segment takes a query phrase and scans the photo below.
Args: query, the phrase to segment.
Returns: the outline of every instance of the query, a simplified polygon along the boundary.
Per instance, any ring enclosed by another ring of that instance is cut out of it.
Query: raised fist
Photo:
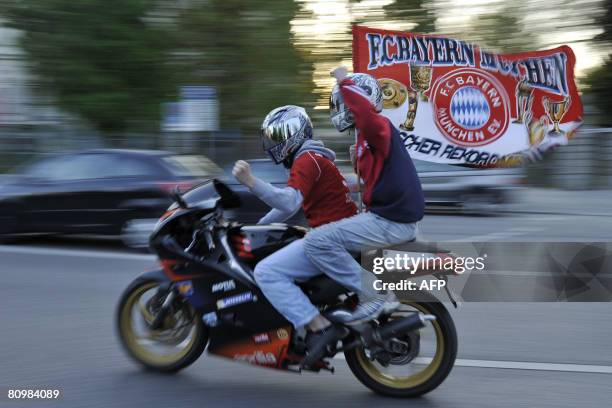
[[[255,183],[255,179],[252,174],[249,163],[243,160],[238,160],[235,164],[232,171],[233,176],[242,184],[252,189]]]

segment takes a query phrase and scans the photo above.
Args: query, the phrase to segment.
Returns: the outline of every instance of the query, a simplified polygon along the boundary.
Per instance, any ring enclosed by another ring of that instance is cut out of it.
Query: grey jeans
[[[375,293],[372,284],[375,277],[371,272],[364,270],[348,251],[357,252],[365,249],[378,248],[400,243],[413,239],[416,234],[416,223],[404,224],[390,221],[371,213],[363,213],[349,218],[313,229],[307,234],[305,239],[296,241],[269,256],[258,263],[254,271],[255,279],[265,296],[275,308],[297,328],[307,324],[320,312],[294,282],[302,282],[323,273],[360,295],[371,296]]]

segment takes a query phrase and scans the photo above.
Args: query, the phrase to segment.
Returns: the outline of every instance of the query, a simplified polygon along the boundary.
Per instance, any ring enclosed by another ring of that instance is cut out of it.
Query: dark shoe
[[[329,345],[334,347],[336,343],[348,334],[348,329],[332,325],[324,329],[314,332],[308,332],[306,338],[307,354],[301,364],[301,368],[309,368],[316,364],[319,360],[327,355]]]

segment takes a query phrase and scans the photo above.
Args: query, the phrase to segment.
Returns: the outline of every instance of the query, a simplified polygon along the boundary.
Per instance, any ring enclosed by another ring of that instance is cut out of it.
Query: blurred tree
[[[176,89],[167,63],[170,44],[168,32],[147,22],[147,14],[155,7],[156,0],[7,0],[3,6],[3,12],[13,27],[23,31],[20,44],[27,56],[40,91],[54,96],[60,108],[83,118],[102,131],[120,131],[130,128],[157,129],[160,116],[160,102]]]
[[[433,9],[431,7],[431,2],[424,0],[396,0],[396,1],[383,7],[385,14],[385,18],[389,20],[403,21],[403,22],[416,24],[414,28],[411,29],[412,32],[425,33],[434,33],[436,16]]]
[[[601,27],[602,32],[593,39],[598,42],[602,45],[609,47],[612,45],[612,0],[604,0],[602,3],[603,12],[599,13],[597,19],[596,17],[595,23]]]
[[[612,125],[612,115],[608,115],[608,107],[612,98],[612,0],[605,0],[603,3],[603,11],[596,20],[595,23],[601,27],[603,31],[593,39],[596,44],[608,54],[602,65],[589,72],[585,82],[587,86],[587,92],[593,96],[595,104],[606,114],[597,116],[597,120],[600,124],[608,126]]]
[[[511,3],[504,3],[501,9],[495,12],[485,13],[478,15],[471,26],[473,30],[471,34],[480,45],[493,51],[508,53],[524,51],[537,48],[536,38],[525,34],[526,29],[522,21],[523,15],[523,11],[519,5]]]
[[[482,12],[478,13],[473,16],[463,25],[458,26],[453,30],[454,34],[465,40],[476,43],[483,48],[491,51],[505,53],[525,51],[538,48],[537,40],[537,36],[530,35],[530,30],[523,21],[527,12],[525,4],[520,3],[504,2],[491,5],[490,7],[485,7]]]
[[[181,80],[186,83],[216,85],[220,99],[220,118],[222,127],[246,130],[252,133],[258,127],[266,114],[275,107],[286,104],[302,105],[312,99],[309,95],[312,66],[306,63],[294,49],[290,29],[290,22],[294,16],[297,6],[294,1],[256,0],[211,0],[206,2],[193,1],[177,15],[177,23],[179,27],[181,70],[185,75]]]

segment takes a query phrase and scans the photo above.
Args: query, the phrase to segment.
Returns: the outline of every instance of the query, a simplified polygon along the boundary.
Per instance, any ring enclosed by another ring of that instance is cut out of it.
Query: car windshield
[[[211,160],[206,157],[198,155],[172,155],[163,157],[162,159],[168,166],[173,174],[179,177],[214,177],[222,174],[222,170]]]
[[[48,158],[38,161],[34,162],[30,162],[21,167],[17,169],[17,173],[30,177],[35,178],[48,178],[52,174],[56,174],[61,170],[65,157],[63,156],[53,156],[55,157]]]

